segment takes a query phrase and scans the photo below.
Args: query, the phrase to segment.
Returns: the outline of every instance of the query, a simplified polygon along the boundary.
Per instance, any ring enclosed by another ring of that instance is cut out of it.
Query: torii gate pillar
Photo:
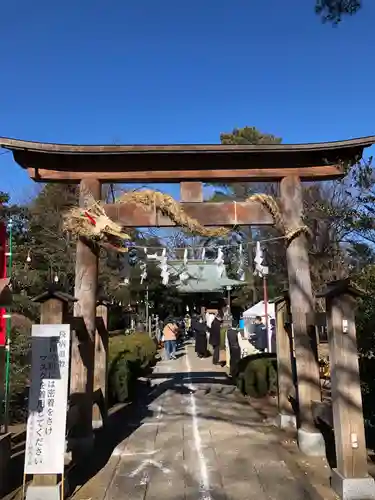
[[[72,339],[71,364],[70,396],[71,404],[78,406],[79,422],[75,425],[73,434],[70,440],[73,450],[79,453],[84,453],[90,450],[93,445],[92,414],[93,398],[94,360],[95,346],[97,289],[98,279],[98,251],[90,242],[81,238],[77,241],[75,283],[75,296],[77,300],[74,306],[74,315],[78,320],[83,319],[84,326],[81,321],[76,321],[76,326]],[[90,193],[96,199],[101,200],[101,183],[95,179],[83,179],[80,183],[80,190],[79,201],[80,207],[84,208],[88,205]]]
[[[302,452],[311,456],[325,456],[325,445],[323,437],[314,424],[312,405],[313,401],[321,401],[321,393],[315,327],[309,323],[314,316],[315,305],[313,296],[306,238],[305,234],[301,233],[288,244],[286,251],[289,285],[290,302],[292,315],[297,377],[298,427],[298,444]],[[289,228],[297,228],[303,225],[302,216],[303,212],[302,185],[298,176],[291,176],[283,178],[280,184],[280,190],[284,225]]]

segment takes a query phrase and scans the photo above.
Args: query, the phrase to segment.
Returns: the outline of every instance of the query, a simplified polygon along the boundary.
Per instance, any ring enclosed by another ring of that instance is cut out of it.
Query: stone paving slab
[[[116,500],[120,499],[141,500],[285,500],[299,499],[314,500],[322,497],[311,493],[314,488],[308,487],[306,477],[293,473],[283,458],[280,436],[249,403],[230,386],[223,369],[212,365],[210,358],[203,360],[196,358],[192,346],[187,346],[179,359],[161,362],[156,366],[152,382],[155,398],[150,404],[141,423],[134,421],[134,430],[124,442],[117,446],[114,455],[117,461],[113,468],[112,478],[104,488],[102,497],[95,496],[95,500]],[[331,496],[325,496],[323,500],[330,500]]]

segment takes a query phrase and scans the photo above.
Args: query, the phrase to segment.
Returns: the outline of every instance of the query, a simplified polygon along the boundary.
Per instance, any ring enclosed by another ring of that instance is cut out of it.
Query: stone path
[[[323,498],[314,494],[303,474],[298,478],[291,471],[284,458],[279,436],[251,407],[245,399],[238,395],[228,383],[223,369],[212,366],[211,359],[202,360],[195,358],[193,346],[186,346],[176,361],[162,361],[156,367],[153,378],[153,400],[139,423],[139,417],[127,423],[135,428],[127,439],[115,448],[112,458],[116,457],[117,462],[100,498],[104,500],[126,499],[133,500],[281,500]],[[98,494],[91,497],[99,498]]]

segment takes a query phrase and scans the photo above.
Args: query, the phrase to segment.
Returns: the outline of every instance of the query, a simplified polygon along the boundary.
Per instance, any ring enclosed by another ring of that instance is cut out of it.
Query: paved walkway
[[[135,429],[129,437],[115,449],[113,455],[118,456],[118,462],[104,496],[105,500],[125,499],[134,500],[235,500],[253,499],[260,500],[301,498],[308,499],[313,497],[303,478],[297,480],[283,459],[278,436],[268,431],[270,427],[228,383],[224,371],[211,365],[211,359],[201,360],[196,358],[192,346],[187,346],[176,361],[161,361],[155,369],[153,380],[155,399],[149,406],[149,415],[142,419],[142,423],[134,422]]]
[[[148,407],[142,409],[125,424],[131,429],[127,438],[113,450],[110,467],[103,469],[101,479],[93,483],[90,488],[74,498],[100,500],[263,500],[320,499],[329,500],[334,497],[327,488],[321,496],[311,486],[304,472],[293,466],[293,460],[286,458],[288,454],[280,443],[280,433],[267,423],[228,382],[224,370],[213,366],[210,358],[203,360],[197,359],[192,346],[186,346],[176,361],[162,361],[157,365],[153,377],[152,401]],[[309,477],[315,473],[310,464]]]

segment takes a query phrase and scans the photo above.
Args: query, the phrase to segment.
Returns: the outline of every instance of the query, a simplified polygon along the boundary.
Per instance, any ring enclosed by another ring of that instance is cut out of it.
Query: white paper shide
[[[67,406],[70,341],[70,325],[53,324],[51,325],[32,325],[32,350],[31,383],[29,398],[29,411],[27,425],[27,435],[24,474],[61,474],[64,470],[64,460]]]

